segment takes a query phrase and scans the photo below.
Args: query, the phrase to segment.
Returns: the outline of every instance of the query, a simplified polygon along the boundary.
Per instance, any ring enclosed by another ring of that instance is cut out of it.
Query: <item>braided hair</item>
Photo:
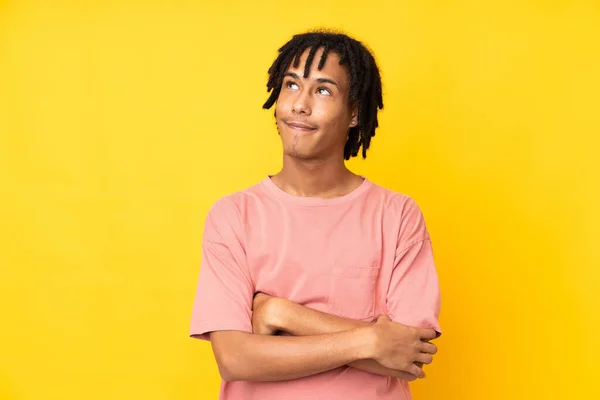
[[[350,128],[349,135],[344,148],[344,160],[357,156],[362,145],[362,157],[366,159],[366,153],[378,124],[377,113],[379,109],[383,109],[382,91],[380,73],[373,55],[362,43],[344,34],[320,30],[295,35],[284,45],[279,50],[279,55],[268,70],[269,78],[267,84],[267,90],[271,94],[262,107],[269,110],[276,102],[281,91],[284,75],[292,62],[295,69],[299,66],[301,56],[306,49],[310,49],[304,68],[304,78],[308,77],[317,50],[323,47],[323,52],[318,64],[318,70],[322,69],[329,53],[333,51],[340,56],[340,65],[346,65],[349,72],[350,83],[349,106],[358,101],[358,122],[357,126]]]

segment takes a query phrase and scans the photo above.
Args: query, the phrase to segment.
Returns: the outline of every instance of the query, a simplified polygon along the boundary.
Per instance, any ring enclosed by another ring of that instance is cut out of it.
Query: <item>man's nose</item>
[[[304,92],[300,92],[302,93],[299,93],[295,100],[293,104],[293,112],[301,114],[310,114],[311,110],[309,96]]]

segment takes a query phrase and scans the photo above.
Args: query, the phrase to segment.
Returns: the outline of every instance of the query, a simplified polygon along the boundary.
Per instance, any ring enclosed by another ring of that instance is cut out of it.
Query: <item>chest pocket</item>
[[[337,265],[332,268],[329,291],[329,302],[332,312],[337,315],[342,317],[360,320],[369,319],[373,318],[375,313],[375,301],[377,280],[380,268],[374,267],[363,267],[351,265]]]

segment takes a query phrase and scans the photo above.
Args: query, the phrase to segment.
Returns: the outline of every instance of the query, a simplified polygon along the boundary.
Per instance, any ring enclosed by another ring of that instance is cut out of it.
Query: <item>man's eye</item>
[[[296,83],[292,81],[287,81],[286,83],[286,87],[290,89],[296,89],[297,87]]]
[[[323,95],[331,95],[331,91],[328,89],[324,87],[322,87],[318,89],[318,92]]]

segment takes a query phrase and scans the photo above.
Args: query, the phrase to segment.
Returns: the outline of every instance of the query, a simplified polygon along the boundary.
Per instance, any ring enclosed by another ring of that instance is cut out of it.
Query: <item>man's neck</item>
[[[271,177],[272,181],[283,190],[295,196],[308,197],[333,198],[345,195],[351,192],[359,186],[365,180],[361,177],[356,175],[346,168],[343,159],[335,162],[331,161],[306,161],[284,156],[282,171]]]

